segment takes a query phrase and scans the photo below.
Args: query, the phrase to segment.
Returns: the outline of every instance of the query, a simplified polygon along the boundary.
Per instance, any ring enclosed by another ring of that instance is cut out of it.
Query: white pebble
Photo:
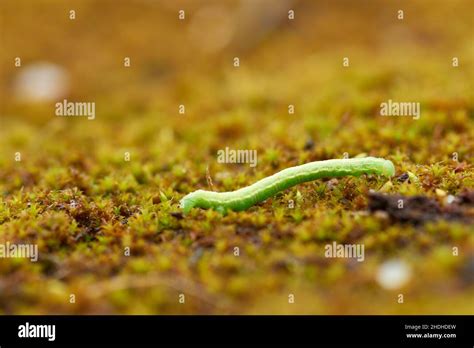
[[[411,269],[409,265],[405,262],[401,260],[389,260],[380,265],[377,271],[376,279],[380,286],[386,289],[392,290],[400,288],[404,286],[410,280],[411,276]]]
[[[452,204],[455,200],[456,199],[455,196],[451,195],[448,195],[446,199],[447,204]]]
[[[20,100],[30,102],[56,101],[60,98],[65,96],[68,92],[69,86],[69,78],[66,70],[57,65],[47,62],[36,62],[19,69],[19,72],[14,81],[14,89],[16,97]]]

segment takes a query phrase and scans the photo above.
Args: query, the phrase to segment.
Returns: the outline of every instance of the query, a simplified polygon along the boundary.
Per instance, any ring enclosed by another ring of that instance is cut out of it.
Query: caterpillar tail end
[[[384,162],[382,166],[382,174],[385,176],[390,178],[391,177],[395,175],[395,167],[393,163],[389,160],[384,160]]]

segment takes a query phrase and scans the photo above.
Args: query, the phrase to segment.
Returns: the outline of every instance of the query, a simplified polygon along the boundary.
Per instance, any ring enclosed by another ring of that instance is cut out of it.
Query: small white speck
[[[16,97],[22,101],[31,102],[39,102],[56,101],[67,94],[69,87],[69,78],[66,70],[58,65],[47,62],[37,62],[21,68],[14,82],[14,89]]]
[[[405,262],[401,260],[389,260],[380,265],[377,271],[376,278],[379,285],[384,288],[390,290],[397,289],[403,287],[411,278],[411,269],[409,265]]]

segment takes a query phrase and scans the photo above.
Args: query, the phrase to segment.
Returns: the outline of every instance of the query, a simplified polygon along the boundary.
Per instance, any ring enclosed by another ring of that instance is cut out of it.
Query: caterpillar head
[[[183,212],[184,214],[188,214],[191,209],[195,206],[195,201],[191,198],[193,197],[188,197],[191,195],[189,194],[187,195],[181,199],[179,205],[182,210],[183,208]]]
[[[183,210],[184,215],[185,214],[189,213],[190,210],[198,204],[199,199],[201,199],[201,194],[205,191],[201,190],[197,190],[187,195],[180,200],[180,208],[184,209]]]
[[[199,207],[205,209],[211,208],[217,211],[223,215],[227,215],[227,209],[224,205],[216,203],[209,203],[207,195],[214,193],[215,192],[211,192],[202,190],[197,190],[187,195],[181,199],[180,204],[180,208],[182,208],[184,214],[188,214],[191,209],[195,207]]]

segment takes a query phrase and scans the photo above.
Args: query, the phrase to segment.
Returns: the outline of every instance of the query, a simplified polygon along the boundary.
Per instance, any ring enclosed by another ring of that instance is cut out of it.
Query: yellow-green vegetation
[[[307,314],[474,313],[474,268],[473,199],[474,179],[473,30],[470,1],[378,2],[321,2],[309,0],[290,2],[296,13],[294,21],[287,21],[287,8],[271,28],[261,31],[257,21],[233,20],[240,2],[190,1],[182,3],[134,1],[6,1],[0,4],[2,14],[0,160],[0,242],[38,244],[39,262],[16,258],[0,258],[0,313],[292,313]],[[316,181],[295,186],[243,212],[229,212],[225,217],[215,211],[194,209],[185,217],[178,205],[181,198],[195,190],[233,191],[293,165],[346,156],[379,156],[395,163],[396,177],[361,176]],[[54,62],[69,73],[70,89],[63,98],[96,103],[96,119],[54,116],[56,101],[30,102],[16,98],[15,80],[24,67],[38,61]],[[399,289],[387,290],[376,282],[379,266],[389,259],[403,259],[413,272],[410,280]],[[198,21],[206,17],[205,9],[234,24],[234,38],[218,49],[202,50],[211,32],[222,30],[222,20],[202,31]],[[258,166],[216,163],[216,152],[226,147],[258,150]],[[380,104],[389,100],[421,103],[421,118],[379,116]],[[334,242],[341,244],[364,244],[365,260],[325,257],[325,246]],[[404,216],[393,209],[401,198],[407,205]],[[178,21],[177,14],[182,7],[187,10],[186,21]],[[396,19],[400,5],[405,9],[405,20]],[[22,67],[14,67],[14,57],[21,57]],[[78,17],[69,20],[69,9],[74,8]],[[124,57],[131,57],[131,67],[124,67]],[[180,104],[185,105],[185,114],[178,113]],[[343,58],[348,56],[350,64],[343,67]],[[453,57],[458,57],[459,65],[453,67]],[[246,15],[265,15],[257,10]],[[241,66],[232,65],[237,55]]]

